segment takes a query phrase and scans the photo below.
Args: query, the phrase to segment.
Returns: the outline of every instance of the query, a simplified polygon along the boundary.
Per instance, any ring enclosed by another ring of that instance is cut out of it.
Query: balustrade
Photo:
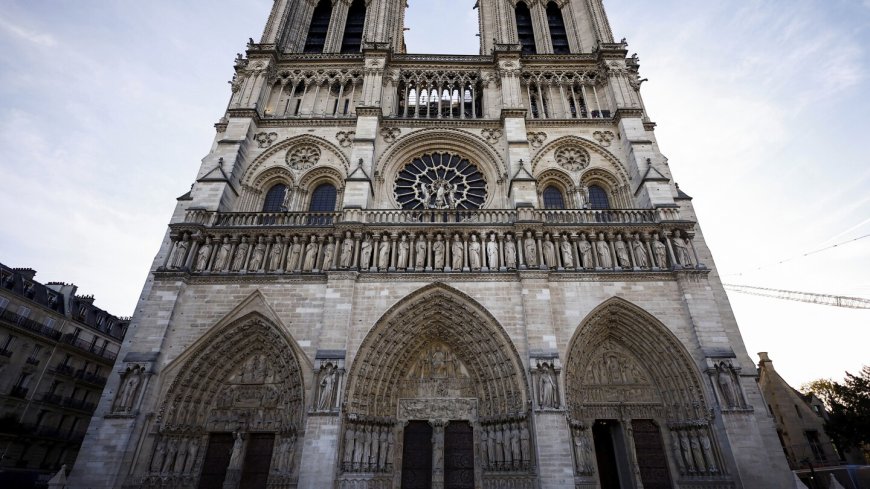
[[[529,112],[529,117],[536,119],[572,119],[607,118],[611,117],[611,111],[601,102],[606,102],[606,95],[602,89],[601,77],[598,72],[592,70],[583,72],[524,72],[522,76],[525,90],[525,99]]]
[[[418,119],[475,119],[484,117],[482,102],[483,98],[483,88],[478,71],[442,71],[418,69],[406,69],[399,72],[395,98],[396,102],[395,117]]]

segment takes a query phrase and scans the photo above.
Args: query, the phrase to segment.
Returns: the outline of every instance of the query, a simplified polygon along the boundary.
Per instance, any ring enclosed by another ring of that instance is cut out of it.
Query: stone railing
[[[372,272],[505,272],[517,270],[588,271],[652,271],[702,269],[692,242],[694,223],[681,220],[677,209],[569,210],[548,210],[522,208],[515,210],[482,210],[472,211],[438,210],[415,211],[351,209],[332,213],[222,213],[199,210],[188,211],[186,222],[172,224],[173,249],[160,269],[198,273],[318,273],[330,270],[348,270]]]

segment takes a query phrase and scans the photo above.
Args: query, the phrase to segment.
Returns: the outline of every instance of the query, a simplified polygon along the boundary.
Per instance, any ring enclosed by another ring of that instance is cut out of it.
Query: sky
[[[117,315],[131,315],[177,198],[188,190],[214,136],[213,124],[222,116],[228,100],[233,59],[251,37],[259,40],[272,0],[0,0],[0,217],[0,261],[9,266],[35,268],[37,280],[74,282],[81,294],[95,294],[97,305]],[[615,39],[625,38],[641,60],[642,94],[677,183],[691,196],[720,274],[729,283],[870,298],[870,237],[806,257],[778,262],[870,234],[870,167],[863,143],[868,139],[870,101],[870,0],[707,0],[703,2],[626,0],[605,0]],[[819,377],[839,378],[870,363],[870,310],[853,310],[729,293],[749,354],[768,350],[777,370],[794,386]],[[477,13],[471,0],[411,1],[406,17],[408,51],[422,53],[478,54]]]

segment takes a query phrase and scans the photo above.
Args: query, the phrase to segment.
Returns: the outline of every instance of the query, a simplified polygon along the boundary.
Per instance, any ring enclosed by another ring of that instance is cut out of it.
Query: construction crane
[[[870,299],[803,292],[732,284],[722,284],[726,290],[766,297],[840,307],[858,309],[870,309]]]

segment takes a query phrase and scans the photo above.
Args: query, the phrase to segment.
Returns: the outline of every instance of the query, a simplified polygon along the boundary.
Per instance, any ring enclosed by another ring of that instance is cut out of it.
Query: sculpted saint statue
[[[353,461],[354,445],[354,431],[352,427],[348,427],[345,432],[344,439],[344,455],[343,462],[346,470],[350,469],[351,465]]]
[[[354,245],[351,232],[347,231],[344,239],[342,243],[341,248],[339,260],[339,268],[346,269],[350,267],[352,262]]]
[[[690,251],[688,246],[688,242],[684,239],[685,234],[678,231],[676,231],[673,238],[674,249],[677,261],[685,267],[692,267],[692,261],[690,257]]]
[[[578,247],[580,255],[581,263],[581,267],[589,269],[594,268],[594,264],[592,252],[592,246],[587,239],[585,234],[581,234],[581,238],[578,243]]]
[[[333,267],[335,249],[334,236],[328,236],[328,240],[324,247],[323,259],[322,264],[320,268],[322,270],[331,270]]]
[[[211,254],[212,248],[210,237],[206,237],[205,243],[202,245],[198,251],[195,266],[195,271],[205,271]]]
[[[567,235],[563,235],[560,245],[560,249],[562,257],[563,266],[566,268],[574,268],[573,250],[573,246],[569,239]]]
[[[255,271],[259,270],[261,266],[265,257],[265,250],[266,246],[263,240],[263,236],[258,236],[257,243],[252,252],[251,257],[249,261],[248,268],[249,271]]]
[[[426,258],[426,243],[427,245],[424,235],[421,234],[417,239],[415,243],[415,268],[420,269],[425,268]]]
[[[138,369],[129,370],[125,376],[123,386],[119,393],[118,398],[117,410],[126,412],[131,410],[135,401],[136,394],[138,393],[138,388],[141,382],[140,373]]]
[[[165,460],[166,443],[165,439],[159,441],[157,445],[152,459],[151,468],[151,472],[155,473],[159,473],[161,471],[163,464]]]
[[[397,269],[403,269],[407,268],[410,248],[410,244],[407,239],[407,235],[403,234],[400,239],[398,244],[397,261]]]
[[[379,255],[378,264],[379,268],[383,269],[387,269],[390,264],[390,244],[388,236],[384,235],[381,240],[379,244]]]
[[[468,252],[469,256],[469,265],[472,270],[479,270],[481,267],[481,244],[477,240],[477,236],[472,234],[471,241],[468,246],[469,248]]]
[[[214,263],[214,271],[222,271],[226,269],[228,265],[230,254],[232,250],[232,245],[229,241],[229,236],[224,236],[220,249],[218,251],[217,256]]]
[[[179,269],[183,267],[189,246],[188,236],[189,237],[188,233],[184,233],[182,240],[176,242],[176,246],[174,252],[171,268],[175,269]]]
[[[247,237],[243,236],[237,248],[234,260],[231,267],[232,271],[238,271],[243,270],[249,248],[249,244],[247,242]]]
[[[656,265],[660,268],[667,268],[667,262],[666,255],[667,253],[665,244],[660,241],[659,238],[658,233],[653,233],[653,239],[652,246],[656,261]]]
[[[331,408],[332,401],[336,378],[336,367],[329,365],[326,369],[320,384],[320,392],[317,409],[322,411]]]
[[[464,247],[459,234],[455,234],[451,247],[452,263],[452,268],[455,270],[461,270],[463,262],[463,255]]]
[[[622,239],[622,235],[617,233],[617,238],[614,244],[615,249],[619,266],[625,268],[630,268],[631,266],[628,249],[625,243]]]
[[[514,467],[518,467],[521,465],[522,459],[521,445],[519,429],[517,424],[513,423],[510,427],[510,442],[511,458],[513,462]]]
[[[596,243],[596,250],[598,255],[599,265],[603,268],[612,268],[613,264],[609,246],[605,239],[604,234],[600,232],[598,239]]]
[[[280,267],[280,263],[283,253],[283,237],[279,235],[275,237],[275,239],[271,249],[270,248],[269,257],[267,268],[268,271],[272,271],[276,270]]]
[[[589,441],[584,431],[575,428],[574,433],[575,461],[579,473],[587,473],[591,472],[591,450]]]
[[[192,473],[195,465],[199,447],[200,442],[198,438],[192,438],[187,445],[187,456],[183,471],[186,475]]]
[[[303,271],[312,271],[316,266],[317,250],[318,246],[316,241],[316,237],[312,235],[309,242],[306,247],[305,252],[303,267]]]
[[[236,470],[240,469],[242,465],[242,460],[243,438],[240,432],[235,432],[233,436],[234,436],[234,443],[232,449],[230,460],[228,467],[231,470],[236,469]]]
[[[517,259],[517,252],[515,243],[514,243],[512,235],[507,234],[505,238],[504,249],[504,259],[506,268],[511,269],[515,269],[517,264],[516,257]]]
[[[438,269],[444,268],[445,248],[445,244],[442,240],[440,233],[436,238],[432,245],[434,260],[433,268]]]
[[[292,244],[290,250],[287,262],[287,269],[290,270],[296,271],[300,270],[301,266],[301,259],[303,244],[299,242],[299,236],[293,236],[292,240]]]
[[[555,379],[553,373],[552,368],[545,364],[540,367],[540,406],[543,408],[557,408]]]
[[[524,247],[524,254],[526,265],[531,268],[538,266],[537,257],[537,250],[535,240],[531,232],[527,230],[523,245]]]
[[[499,268],[499,261],[498,257],[499,253],[498,245],[495,234],[490,234],[489,239],[486,244],[486,250],[488,265],[491,269],[495,270]]]
[[[542,245],[544,262],[547,267],[551,269],[556,268],[557,264],[555,251],[555,247],[553,243],[550,238],[550,234],[545,234],[544,239]]]
[[[361,244],[360,267],[362,269],[369,269],[373,250],[372,247],[372,242],[370,236],[366,235],[363,240]]]
[[[632,242],[632,247],[634,252],[636,265],[641,268],[646,268],[649,266],[649,262],[645,245],[640,239],[638,235],[635,235],[634,239]]]

